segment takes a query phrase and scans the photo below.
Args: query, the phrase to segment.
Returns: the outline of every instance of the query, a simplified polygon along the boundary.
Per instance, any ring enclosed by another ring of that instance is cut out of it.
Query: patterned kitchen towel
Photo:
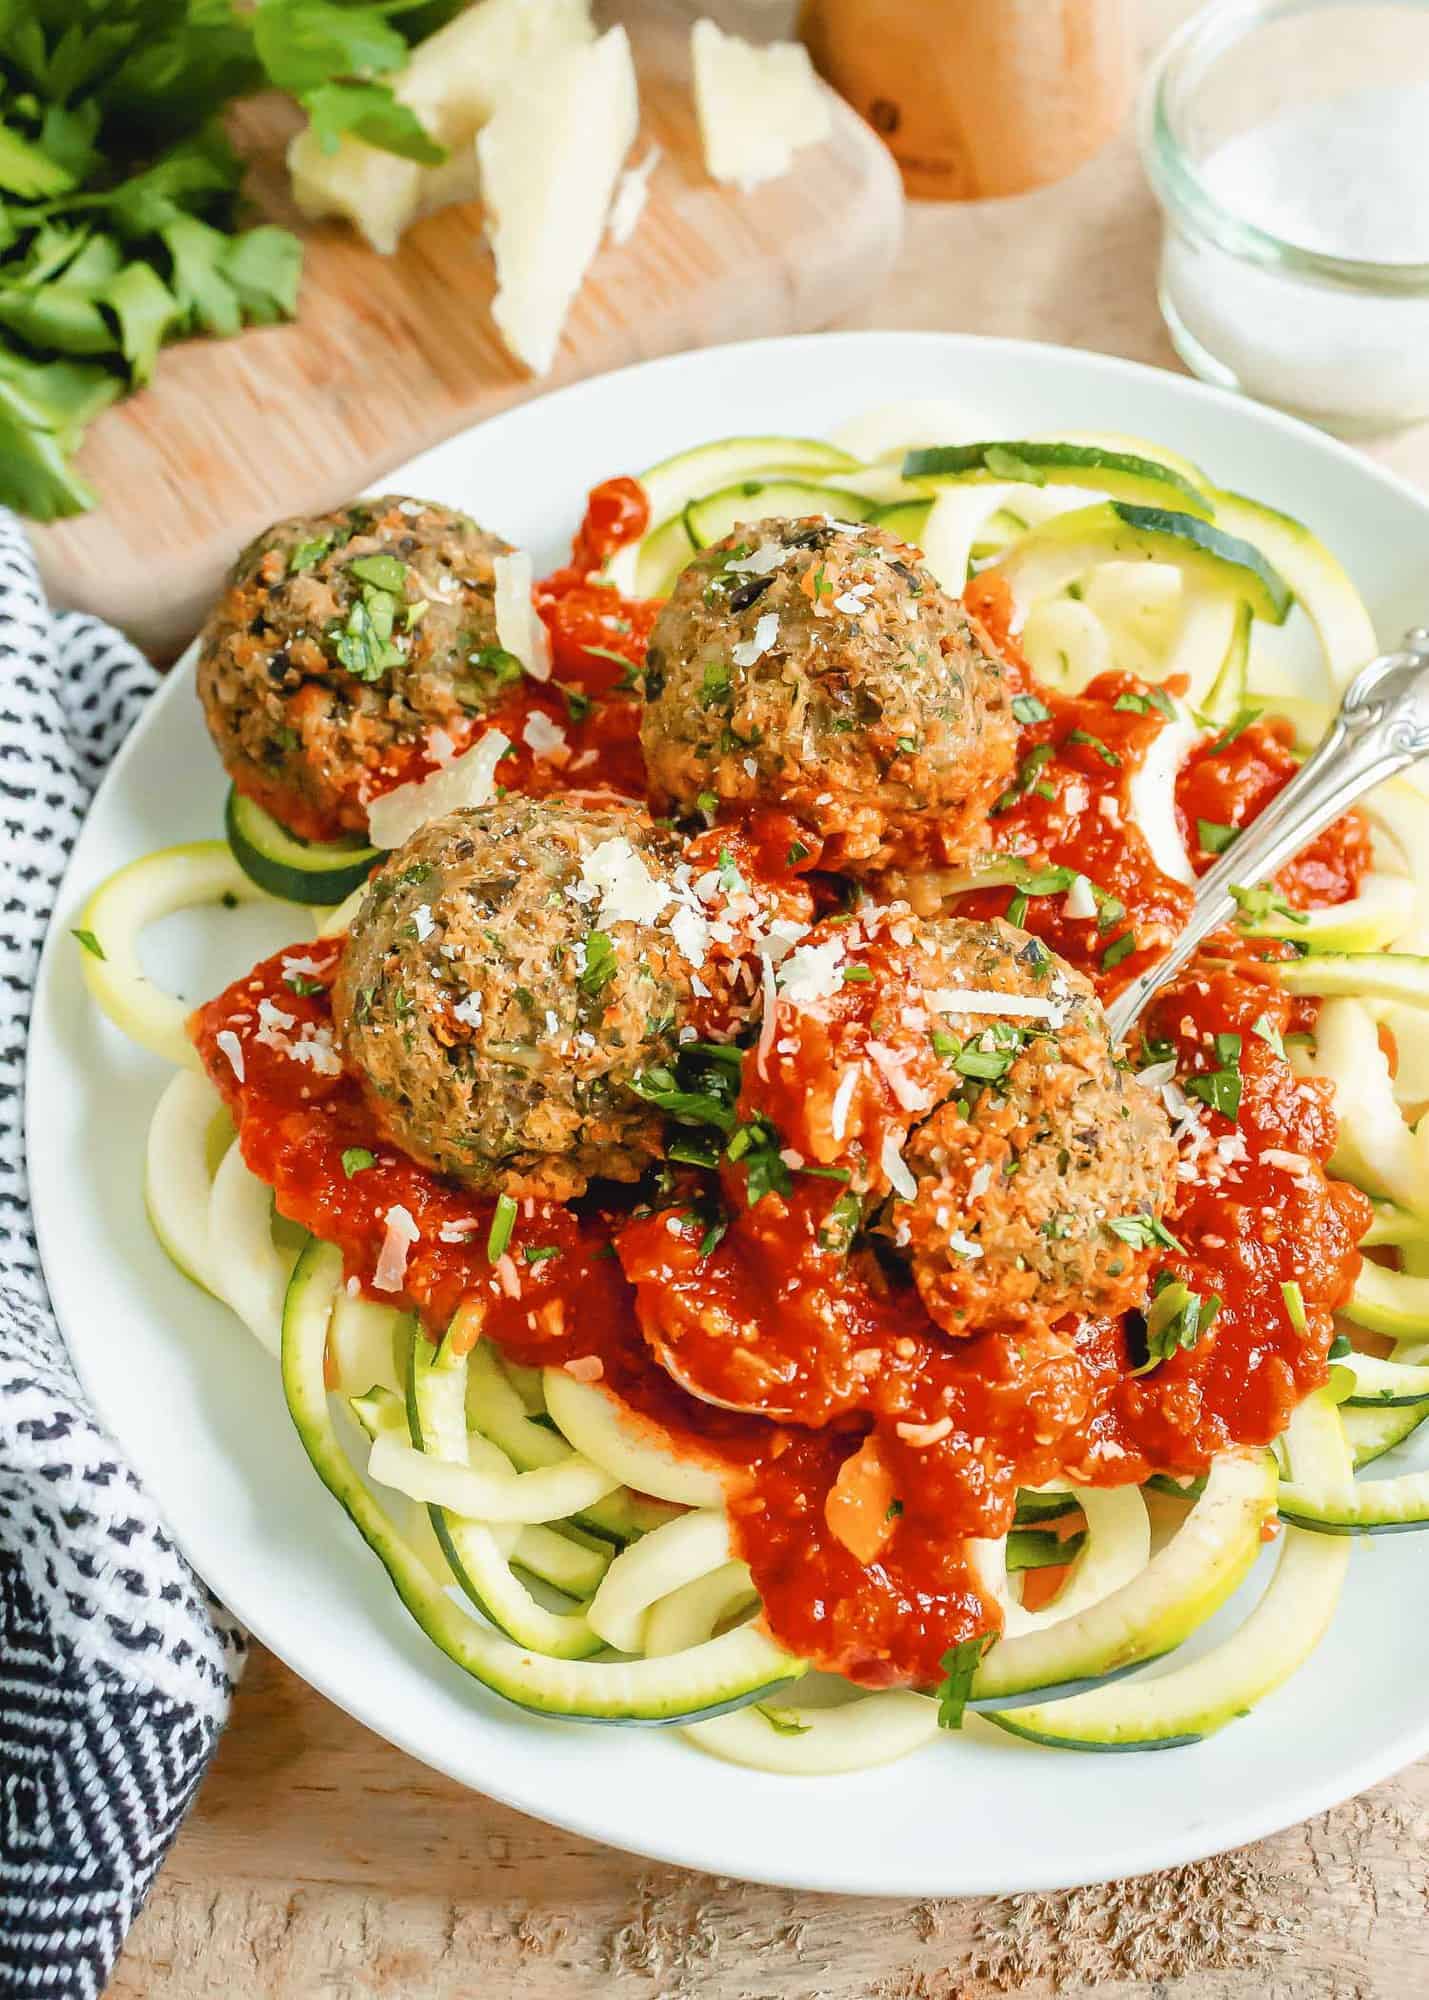
[[[243,1635],[188,1569],[131,1469],[87,1407],[50,1307],[30,1219],[23,1147],[25,1041],[38,954],[67,859],[95,785],[156,683],[154,669],[117,633],[90,617],[49,611],[24,534],[0,511],[0,1255],[0,1996],[98,1996],[212,1754],[243,1657]]]

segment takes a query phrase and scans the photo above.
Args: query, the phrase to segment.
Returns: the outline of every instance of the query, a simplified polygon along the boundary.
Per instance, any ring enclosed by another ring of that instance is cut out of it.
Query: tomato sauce
[[[414,1308],[434,1336],[464,1303],[471,1329],[526,1365],[579,1364],[680,1448],[723,1468],[738,1552],[750,1565],[772,1633],[804,1656],[869,1686],[935,1683],[945,1650],[997,1624],[965,1542],[1009,1527],[1018,1488],[1060,1477],[1098,1486],[1201,1473],[1228,1444],[1266,1444],[1326,1373],[1333,1312],[1350,1292],[1370,1211],[1363,1195],[1325,1176],[1336,1133],[1328,1086],[1295,1080],[1282,1050],[1294,1007],[1243,944],[1227,936],[1161,995],[1147,1018],[1140,1061],[1158,1065],[1181,1147],[1168,1246],[1147,1253],[1147,1265],[1220,1304],[1197,1342],[1144,1371],[1144,1322],[1085,1318],[952,1339],[933,1323],[895,1260],[840,1239],[840,1181],[819,1170],[817,1106],[827,1103],[831,1053],[807,1036],[784,1062],[745,1057],[740,1115],[768,1119],[795,1166],[755,1201],[748,1164],[723,1164],[715,1208],[708,1181],[683,1169],[653,1211],[619,1188],[572,1206],[523,1200],[508,1243],[488,1243],[495,1205],[431,1174],[391,1148],[333,1048],[329,989],[344,946],[336,939],[279,953],[196,1012],[191,1028],[206,1068],[232,1109],[246,1162],[274,1191],[279,1212],[341,1248],[351,1287]],[[992,848],[1038,871],[1075,870],[1096,886],[1095,915],[1068,916],[1065,891],[999,885],[962,896],[958,914],[1011,916],[1088,974],[1108,998],[1167,942],[1189,907],[1189,887],[1163,873],[1127,811],[1127,789],[1167,722],[1140,681],[1109,675],[1074,697],[1036,687],[1012,648],[1025,719],[1018,775],[992,821]],[[588,571],[644,525],[633,481],[597,488],[570,565],[539,588],[558,663],[555,684],[520,691],[525,710],[559,718],[565,680],[591,703],[567,714],[570,760],[545,765],[525,745],[502,773],[518,789],[641,789],[634,681],[654,609],[588,583]],[[1259,721],[1193,751],[1176,780],[1175,808],[1193,865],[1202,870],[1280,789],[1296,767],[1279,725]],[[1325,834],[1280,877],[1285,892],[1308,904],[1354,895],[1370,857],[1364,826],[1354,815]],[[860,1466],[889,1499],[861,1561],[829,1523]],[[788,888],[790,824],[775,812],[745,830],[739,863]],[[893,1103],[867,1094],[853,1108],[873,1155]],[[417,1232],[397,1277],[385,1266],[394,1209]],[[867,997],[849,988],[838,1033],[867,1033]],[[1005,604],[973,590],[971,607],[1005,640]],[[1239,1038],[1231,1085],[1224,1038]]]

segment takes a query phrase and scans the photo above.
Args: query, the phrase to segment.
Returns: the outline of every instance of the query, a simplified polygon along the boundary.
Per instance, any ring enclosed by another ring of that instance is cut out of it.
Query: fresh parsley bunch
[[[271,84],[299,98],[327,150],[349,132],[385,150],[433,164],[444,155],[385,80],[404,65],[409,43],[458,11],[460,0],[348,5],[335,0],[261,0],[251,9],[227,0],[0,0],[0,502],[41,521],[84,510],[96,497],[69,463],[89,420],[109,402],[149,380],[161,345],[194,334],[224,335],[293,315],[303,255],[297,238],[277,226],[238,227],[242,165],[223,133],[219,115],[235,100]]]

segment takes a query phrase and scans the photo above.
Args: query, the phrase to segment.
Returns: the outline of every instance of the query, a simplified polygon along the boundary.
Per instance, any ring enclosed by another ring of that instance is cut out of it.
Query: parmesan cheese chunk
[[[591,46],[565,50],[551,60],[521,69],[475,142],[499,286],[492,307],[495,323],[510,350],[538,376],[551,369],[567,311],[599,246],[621,165],[637,133],[638,107],[634,68],[625,30],[617,25]]]
[[[1200,737],[1201,732],[1178,702],[1176,721],[1164,723],[1129,782],[1126,801],[1128,814],[1146,840],[1154,865],[1169,878],[1191,886],[1196,879],[1181,830],[1175,802],[1175,780],[1181,766]]]
[[[691,42],[695,103],[707,171],[717,181],[736,184],[745,192],[788,171],[796,150],[828,139],[833,126],[828,94],[818,80],[805,47],[787,42],[758,47],[721,31],[713,21],[701,18],[693,26]]]
[[[779,984],[785,996],[796,1005],[809,1005],[830,997],[843,985],[843,965],[846,953],[843,939],[835,937],[822,944],[799,946],[789,953],[780,967]]]
[[[551,675],[551,654],[548,631],[532,600],[534,576],[531,554],[521,549],[493,558],[495,627],[499,645],[514,656],[532,679],[545,683]]]
[[[409,1251],[421,1236],[411,1212],[403,1205],[394,1205],[387,1210],[384,1220],[386,1225],[372,1280],[374,1289],[389,1292],[400,1291],[404,1281]]]
[[[329,153],[309,127],[292,139],[287,156],[294,198],[301,212],[311,220],[333,215],[349,220],[379,252],[390,254],[413,219],[450,203],[471,200],[480,192],[475,136],[501,105],[514,76],[594,40],[588,0],[479,0],[417,46],[404,69],[391,79],[395,98],[412,110],[431,137],[449,150],[447,160],[429,168],[347,136]]]
[[[650,176],[662,156],[662,149],[652,142],[642,159],[621,174],[611,206],[608,221],[609,240],[618,246],[627,242],[632,235],[644,210],[648,196]]]
[[[511,744],[501,730],[488,730],[465,754],[420,780],[408,782],[372,802],[368,809],[369,832],[374,845],[390,850],[400,846],[429,821],[459,808],[486,805],[494,795],[496,766]]]

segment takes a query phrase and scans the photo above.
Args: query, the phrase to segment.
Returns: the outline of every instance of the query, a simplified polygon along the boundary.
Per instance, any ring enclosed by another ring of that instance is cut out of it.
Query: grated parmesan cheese
[[[846,1136],[848,1115],[858,1078],[857,1067],[851,1066],[843,1071],[831,1104],[830,1117],[831,1130],[836,1141],[841,1144]]]
[[[522,734],[524,742],[538,759],[549,761],[560,761],[567,750],[567,738],[565,730],[543,711],[533,710],[527,717]]]
[[[674,898],[672,889],[651,875],[643,859],[625,836],[615,836],[602,841],[581,859],[581,883],[599,896],[598,918],[603,924],[625,921],[647,925],[655,923]]]
[[[969,988],[965,989],[940,989],[928,994],[928,1004],[936,1012],[943,1014],[961,1013],[1002,1017],[1021,1017],[1046,1020],[1051,1026],[1060,1026],[1065,1019],[1066,1006],[1045,996]]]
[[[232,1029],[224,1029],[215,1036],[216,1045],[226,1057],[237,1081],[241,1083],[245,1082],[245,1062],[243,1049],[238,1036]]]
[[[845,945],[842,938],[834,937],[821,945],[799,945],[786,956],[780,969],[779,984],[784,995],[797,1006],[809,1005],[830,997],[840,989],[843,983],[842,967],[845,956]]]

